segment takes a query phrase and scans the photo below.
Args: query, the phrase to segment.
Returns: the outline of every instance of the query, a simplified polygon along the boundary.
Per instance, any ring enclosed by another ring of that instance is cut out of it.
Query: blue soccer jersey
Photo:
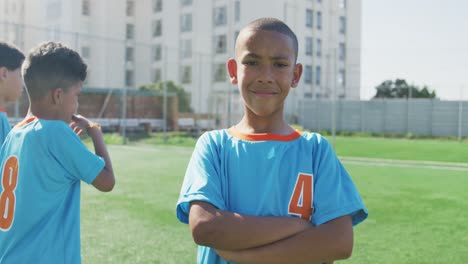
[[[29,118],[13,128],[2,147],[0,152],[2,179],[0,189],[0,263],[81,263],[80,244],[80,181],[91,183],[104,167],[105,163],[103,159],[89,151],[79,138],[65,122],[53,120],[39,120],[35,118]]]
[[[11,127],[6,112],[0,110],[0,146],[5,141],[6,137],[10,131],[11,129]]]
[[[314,225],[319,225],[341,216],[352,215],[353,226],[367,218],[367,211],[353,182],[327,141],[318,134],[295,132],[289,135],[261,134],[245,135],[232,128],[228,130],[220,130],[208,132],[202,135],[198,141],[188,166],[177,205],[177,217],[181,222],[188,223],[189,204],[193,201],[205,201],[220,209],[247,215],[266,216],[282,216],[301,217],[308,220]],[[211,247],[198,246],[198,263],[212,264],[217,263],[227,263],[219,257]]]

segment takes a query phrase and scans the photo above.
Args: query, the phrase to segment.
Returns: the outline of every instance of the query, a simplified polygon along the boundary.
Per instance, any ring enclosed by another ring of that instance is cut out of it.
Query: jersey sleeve
[[[0,147],[5,140],[7,136],[11,129],[11,127],[9,123],[8,118],[6,114],[2,112],[0,112]]]
[[[368,212],[363,203],[359,193],[350,176],[341,163],[327,140],[321,137],[318,137],[315,155],[314,172],[316,180],[314,182],[314,214],[311,221],[315,225],[319,225],[339,217],[346,215],[351,215],[353,224],[356,225],[367,218]]]
[[[209,133],[205,133],[198,140],[189,162],[181,189],[179,198],[176,207],[177,218],[184,223],[188,223],[188,218],[190,202],[197,201],[201,201],[210,203],[218,209],[225,210],[225,202],[222,195],[221,188],[219,155],[216,144],[210,136]]]
[[[64,176],[71,180],[80,180],[89,184],[93,182],[94,180],[104,167],[105,163],[103,159],[90,151],[68,125],[64,123],[53,127],[53,131],[50,131],[49,150],[54,157],[67,173]]]

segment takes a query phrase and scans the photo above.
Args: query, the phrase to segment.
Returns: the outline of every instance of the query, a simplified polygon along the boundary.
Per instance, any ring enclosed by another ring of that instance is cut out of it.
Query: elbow
[[[111,192],[113,189],[115,185],[115,179],[112,179],[107,185],[103,187],[100,191],[105,192]]]
[[[200,219],[192,220],[191,218],[190,226],[193,239],[196,244],[206,246],[212,246],[214,232],[212,223],[208,220],[204,219]]]
[[[115,185],[115,179],[113,173],[110,173],[106,174],[101,174],[96,177],[92,184],[93,184],[95,188],[102,192],[108,192],[112,191]]]
[[[105,169],[106,173],[105,177],[103,179],[103,183],[101,186],[100,191],[105,192],[110,192],[114,189],[115,183],[115,177],[112,168],[107,168]]]
[[[338,243],[336,244],[341,246],[337,247],[336,255],[337,259],[347,259],[351,257],[352,256],[353,246],[353,239],[352,237],[350,239],[349,237],[341,239],[340,243]]]

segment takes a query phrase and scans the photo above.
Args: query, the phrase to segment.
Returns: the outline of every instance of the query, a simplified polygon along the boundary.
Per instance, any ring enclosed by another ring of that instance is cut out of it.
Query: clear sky
[[[438,97],[444,100],[458,100],[461,96],[468,101],[468,0],[362,0],[362,16],[361,85],[362,83],[361,98],[368,99],[375,94],[375,87],[385,80],[406,79],[407,82],[421,87],[427,85],[430,90],[435,90]]]

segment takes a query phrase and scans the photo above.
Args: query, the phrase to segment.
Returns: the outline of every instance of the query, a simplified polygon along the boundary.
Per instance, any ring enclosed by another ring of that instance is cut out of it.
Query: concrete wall
[[[446,101],[423,99],[419,99],[405,100],[405,99],[358,101],[343,100],[334,102],[329,100],[312,100],[302,99],[299,105],[299,110],[297,114],[298,123],[307,129],[315,131],[326,130],[332,130],[333,120],[336,120],[336,131],[360,132],[394,134],[407,134],[437,136],[468,136],[468,101]],[[335,109],[334,119],[333,117],[333,105]]]

